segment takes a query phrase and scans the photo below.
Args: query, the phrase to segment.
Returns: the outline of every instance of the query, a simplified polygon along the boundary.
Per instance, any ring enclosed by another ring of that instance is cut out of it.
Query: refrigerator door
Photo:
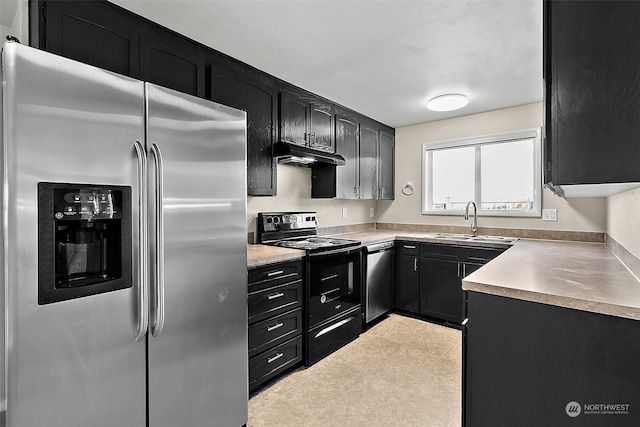
[[[135,342],[134,335],[138,325],[138,298],[136,282],[124,289],[42,305],[38,303],[39,242],[38,221],[38,182],[114,185],[131,187],[132,205],[138,206],[137,163],[133,142],[144,137],[143,83],[15,43],[6,43],[3,52],[3,149],[4,171],[3,191],[4,275],[2,284],[5,301],[6,359],[6,427],[83,427],[144,426],[146,421],[145,382],[145,341]],[[139,217],[134,209],[126,244],[131,245],[134,259],[140,254],[136,237]],[[137,276],[139,272],[134,262],[129,275]]]
[[[151,266],[152,280],[150,328],[154,335],[148,335],[149,427],[241,426],[247,422],[248,372],[247,333],[246,206],[246,129],[244,112],[147,83],[148,120],[149,180],[150,244],[152,248],[159,246],[160,253],[152,253],[150,258],[160,260],[160,266]],[[159,205],[163,206],[160,217],[163,229],[160,241],[156,236],[158,221],[154,219]],[[162,178],[157,177],[156,155],[162,158]],[[162,204],[155,196],[161,187]]]

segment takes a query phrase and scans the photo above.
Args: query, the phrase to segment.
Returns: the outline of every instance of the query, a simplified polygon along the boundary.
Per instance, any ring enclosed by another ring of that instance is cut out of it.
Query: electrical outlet
[[[342,218],[347,218],[347,207],[342,207]]]
[[[372,219],[375,215],[375,212],[374,207],[370,207],[369,210],[369,215]]]
[[[545,221],[557,221],[557,209],[543,209],[542,212],[542,220]]]

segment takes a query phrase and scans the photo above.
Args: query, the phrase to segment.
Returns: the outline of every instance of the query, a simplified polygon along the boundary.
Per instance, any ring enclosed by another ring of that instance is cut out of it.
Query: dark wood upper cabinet
[[[395,133],[394,129],[380,124],[379,137],[379,150],[378,173],[378,190],[379,192],[378,199],[383,200],[393,200],[395,195]]]
[[[141,36],[140,45],[141,54],[140,59],[141,79],[156,84],[198,97],[205,97],[205,60],[199,56],[197,51],[189,52],[191,46],[186,41],[163,34],[165,40],[161,40],[148,36]]]
[[[303,146],[306,146],[308,142],[308,125],[310,104],[308,99],[292,91],[284,90],[280,92],[280,139],[281,141]]]
[[[640,84],[640,1],[544,1],[544,69],[547,95],[546,104],[545,182],[559,185],[640,182]]]
[[[288,85],[284,85],[280,92],[280,141],[308,147],[314,149],[334,153],[335,149],[334,118],[334,108],[332,104],[317,97],[312,94]]]
[[[140,78],[140,46],[139,35],[126,15],[121,14],[107,3],[98,2],[40,1],[30,0],[29,7],[31,45],[50,52],[111,71],[136,78]]]
[[[377,123],[364,119],[360,124],[359,162],[360,168],[359,181],[360,179],[360,199],[378,199],[378,127]]]
[[[335,167],[337,180],[336,197],[342,199],[357,199],[359,182],[359,173],[360,173],[358,152],[359,148],[359,121],[357,115],[346,112],[338,112],[336,115],[336,152],[345,158],[345,165],[339,167]]]
[[[275,195],[277,190],[276,179],[276,162],[272,154],[272,145],[275,140],[277,121],[277,96],[276,81],[274,77],[237,62],[220,58],[212,60],[211,73],[211,99],[216,102],[247,111],[247,176],[248,194],[255,196]]]
[[[311,115],[310,120],[310,131],[309,146],[312,148],[333,153],[335,150],[334,120],[333,105],[327,102],[315,101],[311,103],[309,110]]]
[[[345,166],[328,166],[322,169],[322,181],[331,184],[313,187],[312,197],[364,198],[368,199],[387,198],[391,190],[387,190],[388,161],[377,157],[389,158],[389,134],[378,134],[377,123],[349,110],[341,109],[345,114],[336,116],[336,106],[331,102],[233,59],[105,0],[65,1],[29,0],[29,29],[31,46],[118,73],[247,111],[247,172],[248,194],[254,196],[275,195],[277,167],[272,148],[275,142],[283,141],[334,154],[338,137],[339,153],[348,160]],[[379,179],[379,169],[385,174]],[[378,187],[383,188],[382,194],[378,194]]]
[[[312,198],[361,199],[374,200],[381,199],[390,200],[394,198],[394,158],[395,154],[394,129],[374,121],[349,110],[336,106],[335,123],[335,138],[336,152],[345,158],[345,165],[341,166],[319,165],[312,166]]]

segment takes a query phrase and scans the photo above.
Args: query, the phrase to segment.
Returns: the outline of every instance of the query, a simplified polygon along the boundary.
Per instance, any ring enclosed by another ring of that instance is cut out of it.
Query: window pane
[[[438,150],[433,150],[432,173],[432,206],[429,208],[435,210],[456,209],[464,209],[467,202],[474,199],[475,153],[475,147],[467,147]]]
[[[534,145],[533,140],[520,141],[485,145],[481,146],[481,210],[494,210],[527,211],[534,209],[535,192],[534,179]]]

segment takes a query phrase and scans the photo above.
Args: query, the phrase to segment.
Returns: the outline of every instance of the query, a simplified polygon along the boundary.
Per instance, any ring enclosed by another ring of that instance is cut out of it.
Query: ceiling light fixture
[[[427,103],[427,108],[433,111],[450,111],[454,110],[459,109],[467,105],[468,101],[467,96],[460,94],[444,94],[433,98]]]

